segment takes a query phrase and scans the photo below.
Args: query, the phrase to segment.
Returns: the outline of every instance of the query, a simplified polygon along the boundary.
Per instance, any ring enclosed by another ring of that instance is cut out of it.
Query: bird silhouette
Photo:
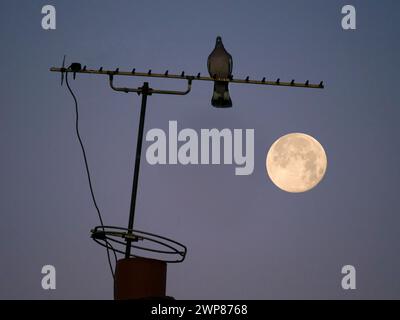
[[[215,107],[223,108],[232,107],[232,102],[229,93],[229,87],[228,89],[229,82],[225,81],[218,81],[218,79],[230,79],[232,75],[233,62],[232,57],[226,50],[222,42],[222,39],[219,35],[216,40],[215,48],[214,49],[209,56],[207,61],[208,71],[211,77],[215,79],[214,84],[214,90],[213,95],[211,100],[211,104]]]

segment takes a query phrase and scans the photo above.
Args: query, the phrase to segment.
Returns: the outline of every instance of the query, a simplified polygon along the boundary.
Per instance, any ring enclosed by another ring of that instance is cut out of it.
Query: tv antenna
[[[111,70],[104,70],[102,66],[98,69],[89,69],[79,63],[72,63],[69,67],[65,67],[65,57],[64,55],[62,67],[51,67],[49,71],[61,73],[61,86],[63,83],[65,74],[70,73],[75,80],[76,74],[86,74],[107,76],[111,90],[127,93],[136,93],[141,96],[141,105],[137,141],[132,191],[128,224],[127,228],[108,226],[98,226],[91,230],[91,236],[98,244],[110,249],[109,241],[121,247],[112,250],[125,255],[125,259],[119,260],[117,264],[114,295],[116,299],[133,298],[141,298],[150,292],[158,296],[165,296],[166,262],[182,262],[186,256],[187,248],[180,243],[165,237],[133,229],[137,196],[145,117],[148,97],[154,94],[169,95],[187,95],[191,91],[193,82],[200,81],[268,86],[315,89],[323,89],[324,85],[322,81],[318,84],[313,84],[308,81],[302,82],[296,82],[292,80],[288,82],[281,81],[280,78],[274,80],[263,78],[258,80],[252,79],[248,76],[244,79],[236,78],[232,76],[220,78],[215,75],[211,77],[203,76],[199,72],[195,75],[187,75],[184,70],[179,74],[170,74],[168,70],[163,73],[153,73],[151,69],[146,72],[138,72],[135,68],[129,71],[122,71],[118,68]],[[115,86],[114,81],[116,76],[182,80],[186,81],[186,89],[180,91],[155,89],[150,87],[148,82],[144,82],[142,86],[134,88]],[[151,252],[163,256],[156,259],[148,259],[140,260],[140,256],[132,253],[132,249],[142,252]],[[132,264],[132,260],[140,261],[139,266]],[[132,278],[135,272],[140,274],[140,278]],[[154,284],[154,278],[160,279],[158,283]],[[142,284],[138,279],[145,279]],[[144,241],[147,245],[138,244]],[[133,286],[131,281],[136,281]],[[117,275],[120,268],[120,276]]]

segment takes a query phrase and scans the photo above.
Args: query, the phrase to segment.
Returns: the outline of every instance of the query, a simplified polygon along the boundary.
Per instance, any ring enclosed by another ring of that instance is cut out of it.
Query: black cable
[[[118,259],[117,258],[116,251],[109,241],[107,239],[105,240],[107,245],[110,246],[111,251],[112,250],[114,256],[115,266],[116,264]]]
[[[105,240],[107,253],[108,261],[113,278],[115,279],[115,274],[114,270],[112,266],[111,260],[109,252],[109,248],[113,253],[114,257],[114,262],[116,266],[117,261],[117,257],[116,252],[114,248],[111,244],[106,238]],[[103,232],[104,230],[104,226],[102,226],[103,228]]]
[[[88,181],[92,199],[97,212],[100,223],[104,232],[104,226],[102,216],[95,197],[92,185],[90,172],[87,159],[85,148],[80,135],[79,128],[79,118],[78,103],[76,97],[71,88],[68,81],[68,72],[66,72],[66,84],[70,93],[74,99],[75,105],[75,109],[76,119],[75,124],[76,134],[80,144],[84,160]],[[107,255],[108,261],[113,278],[115,278],[114,270],[111,261],[109,250],[113,250],[115,260],[117,260],[116,254],[114,249],[110,243],[106,239],[106,245]]]

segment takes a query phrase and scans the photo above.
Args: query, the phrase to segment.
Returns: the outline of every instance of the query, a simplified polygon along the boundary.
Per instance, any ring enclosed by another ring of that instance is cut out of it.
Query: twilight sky
[[[185,263],[168,265],[167,293],[178,299],[302,299],[400,298],[400,206],[399,202],[400,160],[400,107],[398,75],[400,50],[399,1],[166,1],[9,1],[0,2],[1,67],[0,99],[0,299],[112,299],[113,285],[104,250],[89,238],[90,229],[99,224],[90,196],[81,153],[74,129],[74,104],[65,87],[60,87],[59,74],[49,72],[50,66],[59,66],[65,53],[68,63],[76,61],[93,68],[112,68],[178,72],[185,70],[187,74],[207,73],[206,60],[214,45],[216,36],[221,34],[226,48],[234,58],[234,76],[318,82],[324,79],[326,90],[230,85],[233,108],[224,110],[211,108],[212,83],[196,81],[189,96],[149,96],[145,132],[153,128],[168,129],[168,120],[177,121],[179,128],[255,129],[255,167],[252,176],[234,176],[234,165],[166,165],[152,166],[142,159],[135,228],[174,238],[189,247]],[[79,75],[71,82],[80,103],[81,131],[88,155],[96,196],[107,225],[127,226],[140,101],[136,94],[116,93],[109,88],[106,76]],[[267,149],[278,137],[291,132],[303,132],[313,136],[324,146],[328,157],[328,169],[325,178],[315,189],[303,194],[286,193],[277,188],[266,175],[265,162]],[[57,272],[57,290],[45,292],[41,287],[41,267],[47,264],[55,265]],[[357,269],[357,290],[345,292],[341,287],[341,267],[349,263]],[[357,12],[357,31],[344,31],[341,26],[341,8],[346,4],[355,5]],[[46,31],[41,28],[41,7],[47,4],[55,5],[57,12],[57,30]],[[149,79],[153,88],[183,88],[185,83]],[[139,86],[143,79],[117,79],[120,85]],[[144,141],[144,151],[151,144]]]

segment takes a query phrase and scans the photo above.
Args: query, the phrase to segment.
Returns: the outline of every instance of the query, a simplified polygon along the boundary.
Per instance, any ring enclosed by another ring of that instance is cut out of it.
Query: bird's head
[[[222,45],[222,40],[221,36],[217,36],[216,41],[216,46],[221,45]]]

